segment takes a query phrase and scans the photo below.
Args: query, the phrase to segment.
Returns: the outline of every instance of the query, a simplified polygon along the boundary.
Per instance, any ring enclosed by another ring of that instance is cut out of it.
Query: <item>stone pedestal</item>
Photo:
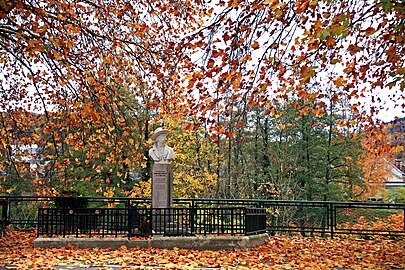
[[[165,231],[173,227],[173,214],[171,210],[172,206],[173,199],[172,195],[173,183],[173,179],[172,168],[170,164],[162,164],[157,163],[153,164],[152,177],[152,206],[153,210],[152,217],[152,228],[156,234],[165,234]],[[161,210],[158,208],[162,208]]]
[[[170,164],[157,164],[153,164],[152,177],[152,208],[171,208],[173,199],[172,196],[173,182],[173,178],[172,169]]]

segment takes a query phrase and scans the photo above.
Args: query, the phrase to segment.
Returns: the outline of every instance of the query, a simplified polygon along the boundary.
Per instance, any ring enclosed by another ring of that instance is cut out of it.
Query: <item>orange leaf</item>
[[[256,50],[257,49],[259,48],[259,44],[256,40],[252,45],[252,48]]]
[[[326,44],[328,48],[333,48],[336,44],[336,43],[333,37],[329,36],[326,38]]]
[[[212,68],[214,66],[215,62],[212,58],[208,60],[208,64],[207,65],[208,68]]]
[[[300,0],[302,1],[297,1],[295,4],[298,6],[295,12],[296,14],[300,14],[304,12],[308,7],[310,1],[306,0]]]
[[[362,48],[354,44],[352,44],[348,46],[348,49],[351,55],[353,55],[362,50]]]

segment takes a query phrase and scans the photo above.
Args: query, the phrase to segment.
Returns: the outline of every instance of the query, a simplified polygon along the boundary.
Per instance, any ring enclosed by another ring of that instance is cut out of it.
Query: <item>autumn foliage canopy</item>
[[[318,119],[329,115],[332,110],[340,110],[334,131],[337,135],[343,129],[373,130],[381,124],[374,117],[382,110],[388,109],[384,103],[391,100],[404,111],[405,105],[404,1],[379,0],[375,1],[361,0],[334,1],[330,0],[266,0],[262,1],[222,0],[208,2],[199,0],[181,1],[176,0],[154,1],[99,0],[81,1],[59,0],[0,0],[0,169],[12,171],[22,178],[24,171],[14,157],[24,155],[19,146],[36,144],[41,146],[41,157],[47,160],[48,169],[68,187],[72,182],[92,180],[93,188],[110,195],[125,185],[126,174],[134,168],[147,169],[150,164],[145,154],[152,125],[176,125],[181,128],[197,130],[204,126],[207,137],[218,143],[221,138],[236,139],[253,114],[262,111],[265,116],[282,117],[284,105],[292,107],[298,112],[293,122],[310,115]],[[40,194],[56,194],[58,185],[51,179],[35,179],[35,187]],[[1,184],[2,191],[10,190],[11,185]],[[281,122],[277,127],[282,130],[289,125]],[[115,183],[113,175],[124,180]]]

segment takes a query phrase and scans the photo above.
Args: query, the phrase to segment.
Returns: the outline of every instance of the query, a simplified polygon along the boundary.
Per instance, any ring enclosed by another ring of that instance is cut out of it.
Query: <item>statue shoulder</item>
[[[151,154],[155,152],[157,150],[156,145],[153,145],[153,147],[149,149],[149,154]]]

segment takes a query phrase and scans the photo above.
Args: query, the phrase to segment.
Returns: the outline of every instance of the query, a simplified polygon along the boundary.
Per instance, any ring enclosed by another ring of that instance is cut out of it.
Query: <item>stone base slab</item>
[[[147,240],[130,240],[126,238],[38,238],[34,240],[34,248],[62,248],[70,245],[79,248],[120,248],[121,246],[125,246],[129,248],[137,248],[135,247],[146,248],[150,247],[157,248],[165,248],[170,249],[175,248],[205,250],[240,249],[247,249],[257,245],[264,244],[269,237],[268,234],[258,234],[260,235],[242,236],[181,236],[177,237],[155,236]]]

